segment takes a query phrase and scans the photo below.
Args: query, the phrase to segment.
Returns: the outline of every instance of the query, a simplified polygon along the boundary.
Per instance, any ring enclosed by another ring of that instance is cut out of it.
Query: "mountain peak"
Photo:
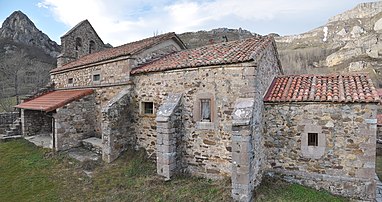
[[[47,53],[54,57],[56,57],[59,53],[60,47],[45,34],[37,28],[34,24],[23,12],[19,11],[14,11],[3,23],[0,29],[0,39],[9,39],[15,42],[38,47],[43,49]]]
[[[37,29],[34,24],[23,12],[19,11],[15,11],[8,17],[6,19],[3,23],[2,25],[2,29],[8,28],[14,31],[23,27],[28,26],[31,28],[36,30]]]
[[[343,21],[351,19],[362,18],[369,18],[381,12],[382,12],[382,1],[378,1],[374,2],[359,3],[356,7],[345,12],[332,17],[329,20],[329,22]]]

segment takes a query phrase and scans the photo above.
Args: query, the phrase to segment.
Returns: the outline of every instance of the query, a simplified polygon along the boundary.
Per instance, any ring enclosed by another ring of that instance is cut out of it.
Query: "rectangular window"
[[[142,103],[143,111],[142,109],[143,114],[154,114],[154,106],[153,102],[144,102]]]
[[[100,74],[94,74],[93,77],[93,81],[97,81],[95,82],[100,81],[101,77],[100,78]]]
[[[73,78],[69,78],[68,80],[68,84],[73,84]]]
[[[211,99],[201,99],[200,101],[201,117],[200,115],[201,119],[201,122],[211,122]]]
[[[318,133],[308,133],[308,146],[318,146]]]

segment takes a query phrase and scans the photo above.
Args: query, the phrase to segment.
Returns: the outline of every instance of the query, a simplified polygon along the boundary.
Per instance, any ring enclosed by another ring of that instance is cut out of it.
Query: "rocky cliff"
[[[353,72],[358,71],[369,72],[377,85],[382,87],[382,2],[371,2],[369,3],[363,3],[348,11],[330,18],[326,24],[310,31],[299,35],[276,37],[279,52],[282,64],[286,73],[292,74],[299,73],[317,73],[340,72]]]
[[[11,97],[18,97],[27,94],[44,86],[49,82],[49,71],[56,67],[56,57],[60,52],[60,46],[55,42],[50,39],[47,35],[40,31],[28,17],[20,11],[15,11],[4,21],[0,30],[0,102],[2,102],[2,98]]]
[[[55,42],[51,40],[48,36],[38,29],[34,24],[25,14],[20,11],[15,11],[4,21],[0,30],[0,39],[9,39],[14,42],[32,46],[40,48],[46,53],[52,56],[52,57],[56,57],[60,52],[60,46]]]

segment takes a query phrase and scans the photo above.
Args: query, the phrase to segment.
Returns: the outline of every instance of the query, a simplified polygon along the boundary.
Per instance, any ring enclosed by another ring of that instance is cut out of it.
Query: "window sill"
[[[214,130],[215,128],[215,123],[213,122],[196,122],[196,129],[201,130]]]
[[[138,116],[143,117],[152,118],[156,118],[156,114],[141,114]]]

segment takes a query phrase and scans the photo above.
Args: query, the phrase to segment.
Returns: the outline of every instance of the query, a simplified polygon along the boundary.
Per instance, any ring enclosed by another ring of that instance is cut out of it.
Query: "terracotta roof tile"
[[[18,108],[43,111],[48,112],[49,112],[61,107],[73,101],[80,99],[85,96],[89,95],[93,93],[93,89],[87,89],[83,90],[71,90],[53,91],[30,100],[22,103],[14,107]]]
[[[377,102],[381,101],[371,79],[365,74],[354,74],[352,75],[292,75],[276,77],[269,89],[264,99],[265,102],[361,102],[359,103]]]
[[[136,53],[145,49],[153,46],[163,41],[168,40],[172,38],[178,38],[174,32],[172,32],[148,38],[138,41],[112,48],[106,49],[102,51],[86,55],[76,60],[64,65],[61,67],[51,70],[52,74],[62,71],[89,64],[103,61],[116,58],[122,56],[130,55]]]
[[[136,74],[140,73],[160,71],[184,68],[206,66],[210,65],[229,64],[248,61],[253,60],[253,54],[257,54],[261,50],[268,44],[273,42],[273,37],[263,37],[259,38],[257,37],[241,40],[233,41],[209,45],[193,49],[185,50],[181,51],[168,55],[150,63],[143,65],[132,70],[130,74]]]

